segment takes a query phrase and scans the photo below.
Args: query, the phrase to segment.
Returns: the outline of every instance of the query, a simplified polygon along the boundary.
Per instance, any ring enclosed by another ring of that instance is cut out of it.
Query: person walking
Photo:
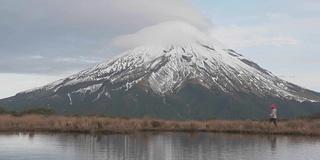
[[[278,128],[277,123],[277,110],[275,105],[273,104],[269,107],[273,110],[271,110],[271,114],[269,115],[270,119],[269,118],[269,123],[273,122],[276,127]]]

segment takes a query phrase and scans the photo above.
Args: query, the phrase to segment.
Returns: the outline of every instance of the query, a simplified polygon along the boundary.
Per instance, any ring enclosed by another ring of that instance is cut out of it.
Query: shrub
[[[213,117],[209,117],[205,120],[208,121],[213,121],[218,119],[214,117]]]
[[[0,108],[0,115],[6,114],[6,110],[4,109]]]
[[[154,121],[156,120],[152,121],[151,122],[151,126],[154,128],[159,128],[161,125],[162,124],[158,121]]]
[[[6,114],[8,114],[14,116],[20,116],[20,114],[16,111],[6,111],[5,115]]]
[[[35,109],[29,109],[25,110],[20,113],[22,115],[28,115],[32,114],[43,115],[54,115],[56,114],[55,110],[54,110],[50,108],[37,108]]]
[[[310,119],[320,119],[320,112],[316,113],[310,117],[312,118]]]

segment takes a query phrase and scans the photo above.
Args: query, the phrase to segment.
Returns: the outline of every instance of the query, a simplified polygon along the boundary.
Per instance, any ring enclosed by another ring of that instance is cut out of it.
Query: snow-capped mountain
[[[103,88],[96,100],[101,96],[110,96],[108,91],[113,90],[118,90],[122,88],[129,89],[143,80],[147,81],[152,91],[161,96],[163,96],[168,93],[174,93],[180,89],[187,80],[197,80],[199,84],[209,89],[220,89],[225,92],[230,94],[241,91],[254,93],[262,97],[270,96],[294,100],[301,102],[305,101],[316,102],[320,102],[320,97],[310,94],[306,94],[307,90],[280,79],[275,76],[270,72],[261,68],[256,64],[238,53],[230,49],[219,48],[209,44],[199,44],[187,46],[168,46],[164,48],[151,46],[144,46],[133,49],[124,53],[124,55],[98,65],[61,80],[49,84],[43,87],[19,93],[18,94],[30,93],[39,91],[43,92],[58,93],[62,88],[70,98],[70,104],[72,101],[71,94],[79,93],[84,99],[86,93],[93,93]],[[106,83],[110,86],[106,88]]]
[[[125,52],[117,57],[71,76],[38,88],[18,93],[16,96],[0,101],[0,107],[16,109],[22,109],[30,107],[50,107],[62,114],[104,114],[114,116],[139,117],[148,116],[175,119],[205,119],[209,117],[214,117],[235,119],[254,118],[252,119],[262,118],[267,115],[269,103],[276,103],[281,108],[286,108],[286,113],[283,113],[283,117],[291,117],[313,113],[320,110],[320,94],[298,86],[280,79],[268,71],[260,67],[255,63],[231,49],[225,47],[217,41],[207,38],[201,33],[195,35],[188,33],[188,43],[178,44],[144,45]]]

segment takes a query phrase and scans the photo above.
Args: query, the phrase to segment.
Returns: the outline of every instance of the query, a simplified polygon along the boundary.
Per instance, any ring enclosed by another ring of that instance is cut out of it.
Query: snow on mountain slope
[[[200,84],[210,89],[218,88],[226,92],[241,91],[251,92],[261,96],[275,96],[288,99],[293,99],[299,101],[305,101],[305,100],[317,102],[319,97],[306,96],[299,95],[299,92],[305,92],[305,89],[299,87],[282,80],[273,75],[269,72],[260,68],[260,67],[248,59],[237,53],[231,50],[220,48],[207,44],[196,44],[187,46],[169,46],[165,47],[149,46],[143,46],[128,51],[122,56],[100,64],[89,69],[80,72],[67,78],[47,85],[42,88],[38,88],[38,90],[51,90],[55,92],[62,88],[79,84],[83,84],[81,88],[77,88],[68,91],[71,93],[84,93],[88,92],[92,93],[96,91],[106,83],[113,84],[120,84],[120,86],[106,88],[105,93],[109,90],[125,87],[128,89],[139,82],[143,79],[147,79],[152,90],[159,95],[163,95],[169,92],[175,92],[187,80],[198,79]]]
[[[123,88],[129,89],[143,80],[147,81],[149,86],[156,94],[161,95],[171,92],[173,93],[177,91],[188,81],[193,80],[205,87],[212,90],[218,89],[231,94],[235,92],[245,92],[252,93],[261,97],[265,97],[270,96],[296,100],[301,102],[305,101],[320,102],[320,97],[310,94],[308,90],[282,80],[275,76],[270,72],[261,68],[256,64],[240,54],[232,50],[227,48],[217,41],[207,36],[202,32],[191,26],[182,22],[167,22],[155,27],[149,27],[129,36],[117,38],[116,43],[125,42],[125,41],[134,42],[134,38],[152,36],[139,42],[148,44],[143,45],[130,50],[115,58],[78,73],[74,75],[39,88],[19,93],[19,94],[40,91],[50,91],[50,93],[55,93],[63,90],[70,97],[70,93],[78,93],[85,97],[85,93],[93,93],[100,90],[97,100],[102,96],[110,97],[107,91]],[[162,35],[161,39],[151,40],[154,33]],[[159,27],[162,32],[159,33]]]

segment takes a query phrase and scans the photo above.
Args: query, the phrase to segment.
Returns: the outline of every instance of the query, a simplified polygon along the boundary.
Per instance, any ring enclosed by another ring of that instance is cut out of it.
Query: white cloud
[[[103,59],[99,58],[91,57],[87,57],[82,56],[78,57],[62,57],[54,58],[53,61],[58,62],[79,63],[83,63],[83,64],[87,63],[92,64],[96,64],[103,61]]]
[[[286,20],[291,19],[291,16],[289,14],[281,13],[276,13],[268,12],[266,15],[266,17],[271,19],[274,20]]]
[[[303,9],[307,11],[314,11],[319,12],[320,8],[320,1],[318,0],[304,0],[302,4],[301,4]]]
[[[74,27],[74,29],[82,29],[88,32],[91,32],[87,29],[97,29],[97,31],[108,31],[109,28],[114,31],[135,29],[165,21],[176,20],[182,20],[198,27],[206,27],[211,23],[205,17],[186,0],[136,0],[132,1],[112,0],[97,0],[93,1],[87,0],[67,0],[69,1],[61,0],[50,1],[34,0],[30,0],[27,2],[19,2],[25,5],[18,5],[17,9],[13,9],[17,12],[27,21],[35,22],[44,25],[50,24],[57,26],[65,26]]]
[[[218,39],[230,47],[237,48],[241,48],[251,46],[261,45],[266,46],[270,45],[280,47],[278,46],[295,45],[299,45],[300,41],[294,38],[289,35],[283,35],[280,30],[281,26],[268,26],[270,25],[264,26],[265,25],[259,26],[243,26],[233,25],[229,27],[218,27],[213,29],[212,28],[210,32],[212,36]]]
[[[320,17],[314,17],[294,18],[288,14],[280,13],[267,13],[259,19],[265,20],[259,23],[252,22],[245,25],[232,24],[227,26],[223,26],[221,25],[211,29],[210,32],[212,36],[220,40],[230,47],[239,48],[254,46],[272,46],[277,47],[290,46],[294,46],[301,45],[306,43],[307,37],[320,34],[318,29],[320,26]]]
[[[34,55],[29,58],[34,59],[40,59],[45,58],[43,56],[39,55]]]
[[[203,32],[199,30],[195,27],[187,23],[179,21],[172,21],[168,22],[164,22],[152,26],[146,27],[132,34],[120,36],[115,38],[113,42],[114,45],[121,48],[126,48],[126,49],[144,45],[168,46],[169,45],[187,45],[196,43],[198,41],[206,43],[213,43],[217,44],[217,42],[211,37],[207,35]]]
[[[56,76],[46,76],[42,75],[22,74],[4,74],[0,73],[0,77],[7,77],[5,78],[0,78],[0,99],[15,95],[17,93],[23,91],[28,90],[33,88],[42,86],[48,83],[48,82],[52,82],[57,80],[61,78],[62,77]]]
[[[312,72],[305,72],[307,71],[301,72],[291,72],[285,71],[287,72],[278,72],[274,74],[280,75],[279,78],[283,79],[290,82],[301,86],[308,89],[319,92],[320,94],[320,82],[319,84],[320,77],[318,73]]]

